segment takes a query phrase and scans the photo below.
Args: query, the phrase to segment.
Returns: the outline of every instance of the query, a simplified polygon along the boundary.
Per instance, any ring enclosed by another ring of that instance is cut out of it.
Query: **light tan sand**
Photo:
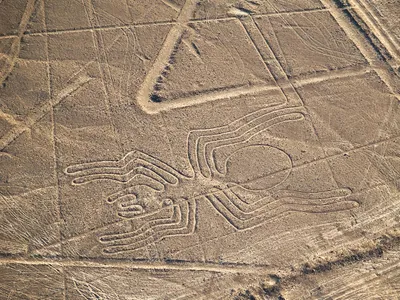
[[[400,106],[400,31],[399,26],[400,2],[367,0],[57,0],[0,0],[0,299],[371,299],[400,299]]]

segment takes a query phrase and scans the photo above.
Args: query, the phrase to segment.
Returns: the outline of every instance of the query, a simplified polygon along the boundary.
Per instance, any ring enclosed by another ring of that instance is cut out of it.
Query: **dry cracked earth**
[[[0,0],[0,299],[295,299],[400,299],[400,0]]]

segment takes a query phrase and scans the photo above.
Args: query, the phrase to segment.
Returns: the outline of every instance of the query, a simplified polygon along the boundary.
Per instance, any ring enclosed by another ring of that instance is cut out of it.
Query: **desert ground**
[[[400,299],[400,0],[0,0],[0,299],[208,299],[258,300],[263,299]]]

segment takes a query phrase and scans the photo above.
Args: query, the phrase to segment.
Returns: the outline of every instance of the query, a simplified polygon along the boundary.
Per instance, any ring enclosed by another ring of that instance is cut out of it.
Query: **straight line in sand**
[[[18,137],[27,130],[29,129],[36,123],[43,118],[46,114],[50,112],[52,108],[58,105],[59,103],[78,90],[84,85],[89,82],[92,78],[84,76],[86,77],[79,77],[76,81],[65,88],[55,97],[49,101],[44,104],[35,111],[27,116],[24,120],[20,122],[12,128],[4,135],[0,139],[0,151],[2,151]]]
[[[251,86],[249,85],[233,87],[228,88],[214,91],[206,92],[200,92],[196,94],[185,97],[181,97],[167,100],[160,102],[151,102],[147,100],[146,101],[145,107],[142,107],[146,112],[152,114],[167,110],[184,107],[191,106],[208,102],[211,102],[222,99],[227,99],[241,96],[246,95],[255,95],[263,92],[280,90],[278,86],[264,84],[266,85],[255,85]]]
[[[0,83],[3,83],[6,78],[7,78],[14,68],[16,59],[19,55],[21,47],[21,40],[27,27],[29,20],[35,9],[36,1],[34,0],[28,0],[22,17],[19,24],[17,36],[15,37],[13,42],[12,42],[6,63],[0,67]]]
[[[156,81],[164,69],[169,60],[171,55],[173,52],[176,45],[181,38],[186,29],[186,24],[190,19],[196,7],[196,0],[186,0],[180,12],[176,22],[170,29],[151,67],[148,71],[137,93],[137,102],[142,109],[149,113],[156,112],[158,111],[153,111],[154,106],[150,99],[153,92]]]
[[[392,57],[394,61],[393,68],[398,68],[400,65],[400,46],[397,42],[389,33],[378,17],[374,13],[373,9],[367,1],[363,0],[348,0],[352,7],[375,35],[386,48]]]
[[[344,10],[337,7],[334,0],[321,0],[322,4],[329,9],[329,11],[338,24],[363,55],[370,65],[376,72],[381,79],[386,85],[392,94],[400,101],[400,96],[397,85],[388,70],[389,65],[381,61],[377,58],[377,54],[374,50],[372,45],[367,42],[363,33],[358,31],[357,29],[351,22],[346,14],[350,10]]]
[[[173,25],[178,22],[171,20],[173,21],[163,21],[141,22],[129,24],[113,25],[98,26],[90,27],[70,28],[62,29],[50,29],[45,31],[41,30],[32,31],[24,32],[24,35],[38,35],[70,33],[77,32],[83,32],[95,30],[103,30],[124,29],[134,27],[156,26],[159,25]],[[283,12],[256,13],[250,15],[254,16],[270,16],[289,15],[309,13],[324,11],[328,10],[325,8],[314,8],[316,9],[304,10],[299,10]],[[194,18],[187,21],[189,23],[210,22],[227,21],[237,19],[236,17],[227,16],[217,17],[218,18],[206,19]],[[13,37],[17,37],[17,35],[5,35],[0,33],[0,39],[4,39]]]
[[[332,80],[343,78],[356,77],[373,72],[377,72],[376,68],[371,67],[363,65],[359,65],[352,68],[349,68],[321,73],[312,74],[305,77],[299,76],[300,77],[295,77],[290,80],[295,87],[299,87],[303,86],[322,82]]]
[[[276,91],[283,89],[291,88],[292,86],[297,87],[336,79],[361,76],[376,70],[373,68],[366,66],[357,66],[353,68],[331,71],[325,73],[313,74],[306,77],[301,77],[283,80],[277,80],[277,85],[271,84],[256,85],[248,86],[250,85],[230,87],[213,91],[201,92],[189,96],[170,99],[159,102],[151,102],[150,100],[140,99],[146,104],[141,108],[148,113],[153,114],[172,109],[181,108],[214,101],[248,95],[257,95],[266,92]]]
[[[87,259],[83,258],[77,259],[58,258],[50,259],[30,259],[8,258],[0,258],[0,265],[8,265],[15,264],[36,266],[41,265],[45,266],[47,265],[65,267],[103,268],[114,268],[140,270],[167,270],[190,271],[204,271],[220,273],[231,273],[254,274],[270,274],[273,270],[267,266],[257,266],[240,264],[226,263],[221,264],[208,262],[202,263],[182,261],[166,262],[145,262],[114,259],[103,259],[105,258]]]

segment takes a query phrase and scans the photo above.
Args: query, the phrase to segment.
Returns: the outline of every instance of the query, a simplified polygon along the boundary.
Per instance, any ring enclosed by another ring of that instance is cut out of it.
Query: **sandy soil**
[[[43,0],[0,0],[0,299],[386,299],[400,299],[400,43],[400,1],[356,0],[89,0],[76,1]]]

